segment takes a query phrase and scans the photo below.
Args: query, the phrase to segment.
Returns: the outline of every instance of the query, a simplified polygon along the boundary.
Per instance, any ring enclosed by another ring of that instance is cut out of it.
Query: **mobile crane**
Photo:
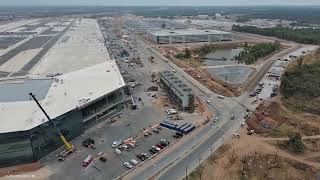
[[[68,154],[70,154],[74,152],[74,146],[70,143],[69,143],[61,132],[57,127],[55,123],[54,123],[46,112],[38,101],[33,93],[29,93],[29,94],[36,103],[41,110],[47,118],[49,121],[50,122],[54,125],[54,127],[58,134],[65,147],[67,155]]]

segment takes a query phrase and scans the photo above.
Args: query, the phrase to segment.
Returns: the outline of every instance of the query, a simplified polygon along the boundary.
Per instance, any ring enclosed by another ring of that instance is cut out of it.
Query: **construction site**
[[[73,17],[25,19],[0,26],[0,95],[0,111],[3,124],[0,128],[0,176],[8,177],[21,174],[42,179],[73,179],[80,180],[93,179],[97,180],[114,179],[193,179],[275,179],[274,173],[285,180],[292,172],[300,177],[314,177],[319,167],[316,159],[318,143],[316,139],[320,133],[315,116],[299,116],[291,112],[282,104],[280,92],[281,80],[292,62],[299,62],[299,58],[316,50],[317,46],[300,44],[267,37],[234,32],[197,25],[186,19],[147,18],[130,14],[114,14],[105,16],[85,15],[91,18],[77,18]],[[291,140],[291,133],[301,133],[301,140],[305,140],[306,152],[312,152],[310,159],[303,153],[295,157],[285,148]],[[277,47],[254,59],[250,64],[240,60],[242,55],[248,53],[258,44]],[[303,118],[313,118],[304,124]]]

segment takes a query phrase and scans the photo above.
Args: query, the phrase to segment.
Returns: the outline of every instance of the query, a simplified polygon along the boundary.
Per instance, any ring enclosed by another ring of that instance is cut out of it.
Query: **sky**
[[[320,5],[320,0],[0,0],[0,6],[31,6],[40,5],[38,6],[53,5],[94,5],[101,6],[99,5],[108,6],[235,6],[239,5],[243,6],[250,5]]]

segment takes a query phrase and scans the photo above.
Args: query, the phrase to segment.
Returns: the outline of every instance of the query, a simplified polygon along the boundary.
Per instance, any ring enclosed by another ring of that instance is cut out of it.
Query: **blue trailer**
[[[175,127],[178,125],[172,124],[164,121],[160,123],[160,126],[170,129],[174,130],[178,129]]]
[[[184,135],[185,134],[188,134],[189,133],[195,129],[195,125],[192,125],[187,128],[183,130]]]
[[[189,123],[184,123],[184,124],[177,126],[177,129],[181,129]]]

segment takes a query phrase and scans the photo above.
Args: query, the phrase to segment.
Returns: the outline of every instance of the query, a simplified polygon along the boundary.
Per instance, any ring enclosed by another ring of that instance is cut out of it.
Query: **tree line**
[[[282,27],[264,28],[259,28],[252,26],[245,26],[233,25],[232,30],[235,31],[249,33],[262,35],[267,36],[273,36],[282,39],[293,41],[300,43],[309,44],[320,44],[320,29],[314,29],[310,28],[302,29],[294,29]]]
[[[250,47],[246,46],[244,50],[239,53],[239,55],[235,56],[234,59],[239,63],[251,64],[255,63],[258,59],[264,57],[277,50],[280,49],[281,44],[279,42],[276,42],[272,43],[263,43],[255,44],[254,46]]]

